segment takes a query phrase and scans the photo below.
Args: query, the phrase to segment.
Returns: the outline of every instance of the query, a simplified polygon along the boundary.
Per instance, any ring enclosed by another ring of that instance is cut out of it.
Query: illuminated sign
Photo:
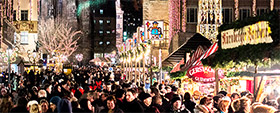
[[[147,21],[146,19],[145,24],[145,40],[150,40],[148,39],[153,40],[158,40],[163,39],[163,25],[164,27],[163,21]]]
[[[248,44],[268,43],[274,42],[273,41],[270,35],[271,31],[271,29],[269,26],[269,22],[265,21],[261,21],[257,23],[252,25],[249,25],[237,30],[232,29],[221,32],[221,45],[222,49],[227,49],[236,47]]]

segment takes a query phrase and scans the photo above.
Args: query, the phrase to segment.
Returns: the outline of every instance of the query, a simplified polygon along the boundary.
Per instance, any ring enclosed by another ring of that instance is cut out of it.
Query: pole
[[[163,83],[162,82],[162,63],[161,58],[162,56],[161,49],[159,49],[159,64],[160,72],[159,77],[160,75],[159,80],[159,84]]]
[[[10,76],[11,70],[10,67],[11,69],[10,64],[10,54],[8,50],[8,84],[10,84],[10,81],[11,77]]]
[[[151,45],[150,50],[150,68],[149,66],[150,70],[150,87],[152,84],[153,75],[152,68],[152,53],[153,47],[151,43],[150,47]]]
[[[218,69],[215,69],[215,95],[217,95],[219,91],[219,82]]]
[[[145,84],[146,77],[145,76],[145,55],[143,53],[143,84]]]

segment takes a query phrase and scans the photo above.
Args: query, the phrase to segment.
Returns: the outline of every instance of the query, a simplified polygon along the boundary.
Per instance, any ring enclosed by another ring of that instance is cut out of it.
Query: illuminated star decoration
[[[79,5],[77,11],[77,16],[81,16],[80,15],[83,9],[85,9],[91,6],[94,7],[96,7],[97,5],[97,7],[102,4],[106,3],[107,0],[97,0],[91,1],[93,0],[89,0],[80,4]]]

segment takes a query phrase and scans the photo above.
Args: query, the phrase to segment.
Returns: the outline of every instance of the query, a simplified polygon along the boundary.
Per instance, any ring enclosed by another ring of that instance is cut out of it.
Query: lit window
[[[111,43],[108,41],[105,43],[108,45]]]
[[[132,19],[135,21],[135,18]]]
[[[124,36],[128,35],[127,34],[126,30],[124,33]]]
[[[103,31],[99,31],[100,34],[103,34]]]
[[[110,20],[107,20],[107,23],[110,23]]]
[[[99,45],[102,45],[104,43],[101,41],[100,40]]]
[[[110,31],[106,31],[107,34],[110,34]]]
[[[103,20],[99,20],[99,23],[102,24],[103,24]]]
[[[140,18],[138,18],[138,21],[140,21]]]
[[[96,20],[94,20],[94,25],[96,22]]]
[[[100,9],[100,14],[103,14],[103,9]]]
[[[27,31],[23,31],[22,33],[21,31],[20,37],[21,35],[20,39],[21,37],[21,44],[25,44],[24,45],[28,44],[28,32]]]
[[[95,10],[93,10],[93,13],[95,13]]]

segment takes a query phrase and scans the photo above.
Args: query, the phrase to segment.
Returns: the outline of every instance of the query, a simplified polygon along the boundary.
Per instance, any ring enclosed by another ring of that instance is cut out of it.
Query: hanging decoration
[[[177,33],[179,32],[180,28],[180,0],[169,0],[169,38],[170,36],[169,41],[171,41],[172,37]]]
[[[20,12],[20,0],[18,0],[17,5],[18,3],[17,12],[17,20],[20,20],[20,16],[19,18]]]
[[[31,22],[32,12],[32,0],[30,0],[30,19],[29,19]]]
[[[239,16],[239,5],[238,1],[240,0],[234,0],[235,4],[234,2],[235,14],[235,20],[238,20]]]
[[[207,38],[211,40],[215,41],[218,34],[218,28],[222,23],[222,0],[199,0],[198,20],[197,31]]]
[[[274,0],[270,0],[270,10],[272,11],[274,8]]]
[[[182,13],[183,11],[182,16],[182,31],[185,32],[186,32],[186,20],[187,22],[186,18],[187,10],[186,4],[186,0],[183,0],[183,4],[182,5],[183,9]]]
[[[256,0],[252,0],[253,4],[252,3],[252,8],[253,16],[255,17],[257,15],[256,8]]]

